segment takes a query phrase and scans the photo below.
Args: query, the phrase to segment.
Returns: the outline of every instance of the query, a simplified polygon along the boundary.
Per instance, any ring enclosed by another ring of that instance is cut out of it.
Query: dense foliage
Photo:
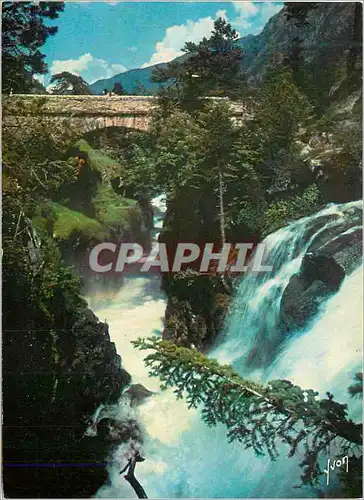
[[[57,26],[47,26],[46,21],[55,20],[64,9],[64,2],[2,2],[2,85],[4,93],[14,92],[23,93],[31,90],[34,84],[32,78],[34,74],[44,74],[47,70],[47,66],[44,60],[46,56],[39,51],[48,38],[57,32]]]
[[[3,129],[2,261],[3,265],[2,336],[3,440],[2,456],[5,464],[32,464],[32,467],[4,467],[3,474],[4,489],[8,497],[27,496],[37,498],[64,496],[91,497],[106,480],[108,472],[100,465],[104,463],[111,443],[101,434],[93,440],[84,439],[87,417],[103,402],[115,402],[131,377],[121,368],[120,360],[109,337],[107,327],[94,316],[81,296],[81,281],[71,268],[65,266],[64,240],[69,249],[73,237],[88,236],[89,240],[106,237],[101,223],[52,200],[72,196],[72,187],[77,185],[78,197],[82,187],[74,158],[67,159],[68,138],[63,129],[38,117],[33,119],[31,127],[25,127],[21,120]],[[98,464],[89,468],[69,467],[43,467],[44,464],[61,464],[65,462]],[[36,114],[42,104],[41,99],[29,113]],[[75,258],[75,250],[71,247],[72,264]]]

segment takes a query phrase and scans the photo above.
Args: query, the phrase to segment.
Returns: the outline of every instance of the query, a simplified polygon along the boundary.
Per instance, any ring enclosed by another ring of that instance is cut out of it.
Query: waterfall
[[[312,388],[323,394],[329,390],[339,402],[348,402],[347,388],[352,382],[352,375],[361,369],[361,267],[357,268],[346,277],[339,291],[322,304],[318,313],[305,330],[292,334],[284,340],[277,330],[278,312],[283,292],[293,274],[299,270],[303,257],[309,248],[332,230],[336,237],[359,226],[361,218],[361,202],[353,202],[342,205],[331,205],[312,216],[301,219],[267,237],[265,241],[267,250],[266,262],[274,266],[273,273],[260,274],[251,272],[242,279],[227,320],[224,334],[220,342],[209,355],[224,363],[232,363],[239,373],[266,382],[271,379],[286,378],[304,388]],[[293,486],[300,483],[299,457],[287,458],[288,449],[282,444],[279,457],[274,463],[267,457],[258,457],[238,443],[227,443],[226,428],[220,425],[209,429],[201,420],[199,410],[189,410],[183,401],[177,401],[172,391],[160,392],[158,380],[148,377],[148,371],[143,362],[146,352],[133,349],[128,342],[136,338],[160,333],[166,301],[159,291],[157,277],[141,277],[128,280],[111,305],[104,309],[95,311],[98,316],[107,318],[110,328],[110,335],[123,359],[123,366],[133,375],[133,382],[139,382],[156,393],[134,411],[146,435],[142,450],[145,462],[138,464],[136,475],[150,498],[235,497],[265,498],[269,497],[286,498],[315,497],[315,492],[309,487],[298,489]],[[119,473],[123,465],[125,444],[115,451],[108,471],[110,480],[96,495],[110,498],[135,497],[134,492]],[[259,354],[266,362],[258,369],[250,369],[249,360]],[[360,406],[352,401],[350,407],[351,417],[360,419]],[[270,358],[266,345],[278,347],[276,356]],[[120,417],[126,410],[120,405]]]
[[[327,232],[334,231],[336,236],[358,227],[361,222],[361,202],[352,202],[342,205],[331,205],[312,216],[303,218],[270,235],[264,240],[267,254],[266,261],[273,266],[273,273],[263,273],[251,272],[241,283],[233,307],[233,311],[228,318],[225,334],[220,345],[211,355],[218,358],[220,362],[231,364],[242,374],[251,374],[251,370],[246,366],[253,357],[260,357],[264,362],[264,366],[272,361],[271,353],[282,341],[281,334],[277,326],[279,310],[283,292],[293,274],[298,272],[303,258],[310,246]]]

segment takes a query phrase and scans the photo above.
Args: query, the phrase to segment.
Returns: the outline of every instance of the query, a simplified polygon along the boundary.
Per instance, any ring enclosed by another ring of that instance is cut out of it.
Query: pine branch
[[[157,337],[133,342],[138,349],[146,349],[154,351],[146,356],[145,361],[150,370],[150,375],[160,377],[162,389],[173,388],[178,399],[185,396],[188,406],[194,408],[202,405],[202,418],[210,426],[222,423],[228,427],[228,441],[238,440],[247,448],[252,448],[259,455],[266,453],[273,459],[277,456],[276,444],[277,440],[290,445],[289,456],[293,456],[305,438],[305,459],[302,465],[306,469],[301,479],[305,482],[313,482],[320,473],[317,461],[313,460],[327,445],[338,437],[343,438],[345,442],[361,446],[361,426],[347,419],[347,407],[334,401],[330,393],[327,399],[317,400],[318,393],[311,390],[304,390],[286,380],[273,380],[265,387],[252,381],[243,379],[229,366],[222,366],[197,351],[177,346],[169,341],[163,341]]]

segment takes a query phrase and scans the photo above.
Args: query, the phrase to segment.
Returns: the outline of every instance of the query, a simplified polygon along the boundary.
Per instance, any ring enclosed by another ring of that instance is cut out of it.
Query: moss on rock
[[[102,241],[109,236],[107,229],[98,221],[88,217],[80,212],[75,211],[56,203],[53,203],[53,214],[54,218],[53,237],[62,240],[69,240],[73,233],[80,233],[84,235],[86,239]]]
[[[113,189],[104,184],[99,184],[96,194],[92,201],[96,219],[102,224],[111,230],[119,233],[130,229],[133,218],[140,216],[140,212],[136,201],[124,198],[115,193]]]

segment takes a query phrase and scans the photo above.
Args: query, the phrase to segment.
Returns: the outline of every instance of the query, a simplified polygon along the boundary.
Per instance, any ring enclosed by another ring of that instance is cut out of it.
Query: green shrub
[[[319,199],[320,193],[316,184],[312,184],[300,195],[296,195],[286,200],[275,201],[269,206],[264,215],[264,221],[262,225],[264,236],[275,231],[296,219],[309,215],[319,209]]]

